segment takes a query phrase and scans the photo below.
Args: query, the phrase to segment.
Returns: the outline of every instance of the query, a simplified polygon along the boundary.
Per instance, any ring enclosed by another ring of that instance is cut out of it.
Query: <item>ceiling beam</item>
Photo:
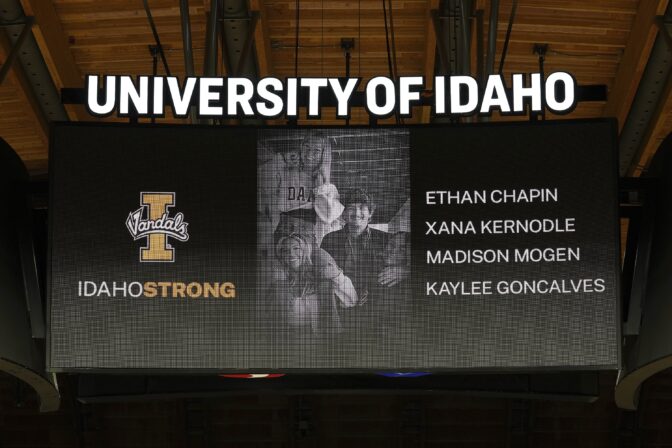
[[[265,6],[262,0],[249,0],[249,8],[250,12],[257,12],[259,16],[255,29],[255,34],[254,39],[258,65],[259,77],[261,78],[273,75],[273,70],[271,50],[269,30],[267,22],[267,15]]]
[[[640,176],[643,171],[647,169],[653,156],[660,145],[670,132],[670,112],[672,109],[672,77],[669,77],[664,87],[662,94],[661,100],[657,106],[652,119],[647,128],[643,139],[644,143],[638,158],[634,159],[632,164],[627,174],[631,176]]]
[[[471,43],[470,48],[471,70],[471,76],[476,77],[480,84],[481,81],[482,83],[485,54],[484,53],[484,18],[486,5],[484,0],[475,0],[473,9],[474,17],[474,26],[471,27]]]
[[[35,24],[33,28],[33,34],[57,89],[68,88],[84,88],[83,78],[77,66],[70,50],[69,42],[62,28],[59,18],[51,0],[21,0],[21,4],[26,15],[35,17]],[[70,120],[85,120],[90,118],[83,106],[79,105],[64,105]]]
[[[432,11],[437,10],[439,6],[439,0],[428,0],[425,15],[426,24],[425,28],[426,32],[425,41],[424,67],[423,71],[426,84],[424,88],[428,91],[432,91],[435,71],[437,38],[434,29]],[[431,106],[422,106],[422,110],[421,123],[429,123],[431,119]]]
[[[668,0],[641,0],[619,65],[613,85],[609,93],[607,102],[604,109],[603,115],[607,117],[617,117],[619,133],[622,129],[630,109],[652,49],[658,30],[655,20],[658,15],[663,14],[668,5]]]
[[[258,14],[258,18],[255,27],[254,42],[257,61],[258,76],[261,78],[275,75],[273,66],[270,33],[267,10],[264,4],[263,0],[249,0],[249,12]],[[283,124],[287,121],[280,118],[276,119],[265,120],[267,124],[274,124],[276,125]],[[357,45],[361,44],[358,41]]]
[[[44,145],[46,155],[46,148],[48,144],[48,124],[45,118],[37,98],[36,98],[31,85],[25,72],[19,63],[15,61],[10,68],[6,80],[10,82],[16,86],[15,93],[26,114],[32,122],[37,135],[40,140]],[[0,33],[0,60],[5,61],[10,53],[12,48],[12,43],[4,33]]]

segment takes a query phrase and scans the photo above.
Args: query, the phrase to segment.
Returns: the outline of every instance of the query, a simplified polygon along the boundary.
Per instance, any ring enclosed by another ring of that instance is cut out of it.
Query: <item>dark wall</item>
[[[27,447],[216,447],[229,448],[284,447],[347,448],[370,447],[592,447],[655,447],[672,445],[672,372],[668,371],[644,385],[639,412],[627,412],[616,409],[613,400],[614,376],[606,373],[601,379],[601,398],[594,403],[528,401],[467,396],[414,396],[308,395],[300,397],[257,394],[198,400],[175,399],[166,401],[82,405],[72,402],[66,377],[61,378],[64,395],[63,409],[55,414],[38,414],[35,397],[25,388],[17,408],[16,382],[7,376],[0,377],[0,448]]]

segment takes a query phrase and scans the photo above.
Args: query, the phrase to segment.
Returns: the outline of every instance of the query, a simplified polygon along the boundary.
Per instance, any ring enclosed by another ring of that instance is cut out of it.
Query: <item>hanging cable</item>
[[[296,12],[295,15],[295,57],[294,76],[298,78],[298,71],[299,49],[299,40],[300,18],[300,1],[296,0],[295,5]]]
[[[394,76],[395,82],[399,76],[397,61],[396,43],[395,34],[394,22],[393,17],[393,13],[392,0],[388,0],[389,14],[391,43],[392,57]],[[403,118],[397,117],[401,124],[405,124]]]
[[[362,78],[361,77],[361,23],[361,0],[358,0],[358,36],[356,46],[357,44],[358,54],[358,77]]]
[[[150,53],[152,56],[152,73],[154,77],[156,77],[158,73],[158,50],[156,46],[150,46]],[[153,95],[154,85],[150,86],[150,96],[154,96]],[[156,122],[156,118],[153,114],[151,118],[151,123],[155,123]]]
[[[386,0],[382,0],[383,12],[384,16],[385,28],[385,34],[386,42],[387,56],[389,75],[392,80],[396,82],[396,79],[393,72],[392,61],[390,43],[390,39],[388,27]],[[400,124],[399,116],[395,107],[395,113],[396,123]]]
[[[500,62],[498,74],[502,76],[506,55],[507,55],[508,47],[512,30],[513,22],[514,24],[518,1],[517,0],[513,0],[512,7],[509,20],[501,57]]]
[[[398,71],[397,58],[396,47],[395,32],[393,16],[392,0],[388,0],[389,16],[390,28],[392,60],[393,64],[394,76],[395,81],[399,77]]]
[[[395,79],[393,71],[391,55],[390,41],[387,16],[386,0],[382,0],[383,12],[384,15],[385,33],[386,42],[387,58],[389,74],[390,78],[394,80]]]
[[[324,76],[324,0],[321,0],[321,75]]]
[[[545,58],[548,47],[548,45],[535,45],[534,51],[538,56],[539,70],[542,86],[545,78],[544,68]],[[546,120],[546,112],[545,108],[542,108],[541,113],[541,120]],[[542,105],[545,101],[543,89],[542,88]],[[532,112],[530,112],[531,118],[533,117]]]
[[[167,74],[170,78],[171,74],[163,48],[161,44],[160,40],[151,12],[148,2],[148,0],[143,0],[144,7],[150,27],[152,31],[155,42],[163,64],[166,76]]]

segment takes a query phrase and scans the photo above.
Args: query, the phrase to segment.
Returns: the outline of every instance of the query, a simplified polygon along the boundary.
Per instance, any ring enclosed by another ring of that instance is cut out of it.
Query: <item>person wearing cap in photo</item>
[[[334,185],[330,183],[332,140],[323,133],[310,131],[303,138],[299,147],[285,146],[278,150],[281,158],[276,165],[273,175],[274,189],[267,212],[272,223],[275,241],[291,233],[299,233],[311,236],[315,245],[318,246],[323,236],[334,228],[334,224],[344,208],[339,201],[338,191]]]

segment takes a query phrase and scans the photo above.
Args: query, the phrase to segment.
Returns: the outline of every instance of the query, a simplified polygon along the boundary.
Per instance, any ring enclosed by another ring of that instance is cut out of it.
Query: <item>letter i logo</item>
[[[174,247],[168,241],[168,236],[181,241],[186,241],[190,238],[187,231],[188,223],[184,221],[183,213],[178,213],[173,217],[168,217],[168,209],[173,207],[175,203],[175,192],[141,192],[140,197],[141,207],[127,215],[126,226],[135,241],[146,237],[147,245],[140,249],[140,262],[174,262]]]
[[[174,250],[171,245],[167,242],[167,235],[163,233],[153,233],[148,236],[148,246],[140,249],[141,252],[140,257],[141,261],[171,262],[174,261]],[[167,208],[174,206],[174,193],[141,193],[141,205],[148,207],[148,219],[155,222],[167,213]]]

